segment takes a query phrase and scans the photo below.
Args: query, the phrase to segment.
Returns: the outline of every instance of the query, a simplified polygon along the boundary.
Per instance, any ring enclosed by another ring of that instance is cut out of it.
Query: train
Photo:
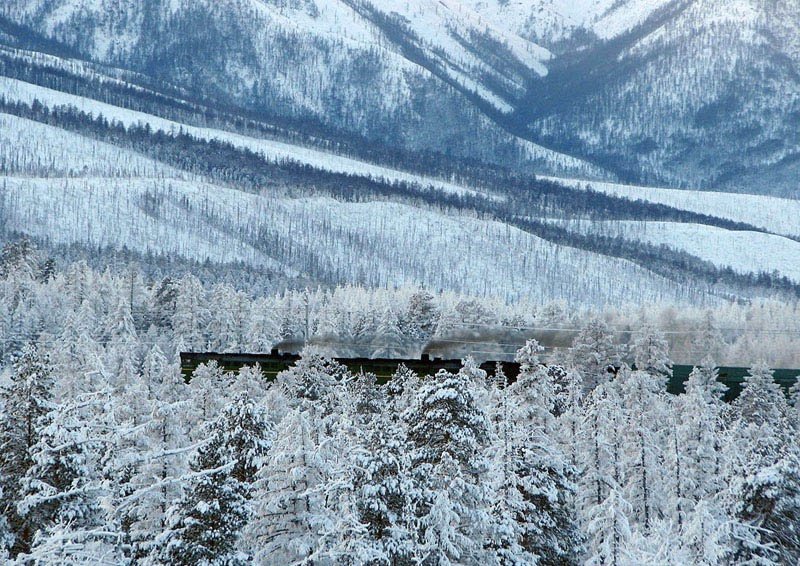
[[[292,366],[300,359],[301,355],[273,350],[269,353],[256,354],[246,353],[185,352],[180,353],[181,363],[181,370],[185,380],[189,381],[193,372],[199,365],[215,362],[226,371],[238,371],[241,367],[258,365],[266,380],[274,380],[278,374]],[[462,366],[461,359],[445,359],[423,354],[420,358],[412,359],[384,358],[334,358],[338,362],[354,373],[367,372],[375,375],[377,382],[382,384],[388,382],[401,364],[420,375],[434,375],[439,371],[457,372]],[[727,387],[725,401],[733,401],[741,392],[749,368],[739,367],[718,367],[719,381]],[[693,368],[691,365],[673,365],[672,374],[667,383],[667,392],[676,395],[685,392],[685,385]],[[512,362],[485,361],[478,366],[489,375],[494,376],[498,364],[510,383],[514,382],[520,372],[520,364]],[[775,369],[774,374],[775,381],[788,393],[800,375],[800,369]],[[609,373],[615,373],[620,368],[608,367]]]

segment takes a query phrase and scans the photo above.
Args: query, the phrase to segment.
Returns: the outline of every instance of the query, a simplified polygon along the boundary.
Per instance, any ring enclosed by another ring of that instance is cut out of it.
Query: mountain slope
[[[549,52],[520,37],[484,25],[474,12],[455,2],[420,0],[399,4],[382,0],[289,1],[239,0],[209,1],[128,0],[120,2],[77,0],[39,1],[13,0],[0,5],[0,15],[33,31],[17,31],[18,47],[39,37],[55,40],[94,61],[132,70],[222,103],[270,116],[288,117],[412,149],[429,149],[502,163],[526,163],[530,157],[530,143],[515,138],[494,123],[484,112],[510,113],[523,96],[530,77],[545,73]]]
[[[797,195],[795,177],[800,150],[800,72],[800,48],[800,11],[785,2],[697,0],[671,3],[630,32],[555,60],[547,78],[535,81],[527,103],[521,106],[517,119],[528,124],[536,140],[605,164],[630,181],[684,186],[697,186],[784,195]]]

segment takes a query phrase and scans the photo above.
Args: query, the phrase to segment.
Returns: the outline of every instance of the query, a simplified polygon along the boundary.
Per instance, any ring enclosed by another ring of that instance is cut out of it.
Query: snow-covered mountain
[[[0,5],[0,162],[3,230],[27,233],[53,245],[123,248],[142,254],[170,254],[190,260],[237,261],[287,277],[333,284],[354,281],[385,287],[410,283],[474,293],[591,303],[664,300],[703,303],[734,294],[766,293],[798,285],[798,201],[775,197],[795,194],[800,138],[796,122],[800,112],[800,14],[786,3],[707,0],[405,0],[8,0]],[[773,252],[758,258],[736,256],[762,247]],[[741,194],[689,191],[685,188],[736,190]],[[101,213],[120,228],[91,220]],[[503,285],[493,282],[494,269],[506,274]]]
[[[797,160],[800,150],[797,122],[800,111],[800,50],[800,12],[795,2],[697,0],[666,3],[641,24],[618,36],[616,30],[629,28],[616,15],[637,13],[622,6],[606,14],[590,28],[604,41],[589,42],[585,48],[555,60],[547,78],[537,82],[517,119],[528,124],[537,140],[603,163],[626,179],[677,186],[696,186],[797,196]]]
[[[604,40],[612,39],[630,31],[643,23],[656,12],[675,0],[463,0],[474,10],[497,26],[538,43],[556,48],[565,41],[574,40],[577,36],[584,40],[592,36]]]

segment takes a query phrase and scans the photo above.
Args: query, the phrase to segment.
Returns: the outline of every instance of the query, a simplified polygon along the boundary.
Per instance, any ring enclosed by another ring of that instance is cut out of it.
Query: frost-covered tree
[[[24,347],[14,362],[8,377],[9,383],[0,388],[0,486],[4,494],[0,512],[10,526],[14,536],[13,555],[29,550],[38,525],[34,524],[24,515],[18,513],[17,506],[24,496],[22,489],[22,480],[33,463],[32,450],[40,440],[44,417],[54,409],[53,396],[53,380],[47,359],[42,357],[36,347],[32,344]]]
[[[683,550],[685,558],[684,562],[704,566],[712,566],[725,563],[730,559],[730,553],[733,546],[733,536],[732,529],[734,521],[719,503],[718,499],[710,498],[698,502],[685,516],[680,535],[680,546]],[[676,546],[673,541],[671,546]]]
[[[714,313],[710,311],[706,311],[696,330],[691,343],[691,353],[695,359],[708,360],[712,363],[703,365],[707,367],[712,367],[715,361],[721,360],[725,344],[714,317]]]
[[[350,374],[346,367],[327,357],[320,351],[308,347],[301,355],[301,359],[292,367],[278,376],[277,381],[287,394],[294,404],[309,402],[317,402],[321,405],[325,405],[327,410],[331,411],[335,402],[334,387]]]
[[[334,456],[326,450],[318,414],[312,408],[291,408],[277,427],[275,440],[267,455],[265,464],[257,474],[253,499],[253,516],[245,529],[246,546],[257,564],[292,563],[301,562],[320,550],[319,534],[330,516],[325,487],[330,471],[330,463]]]
[[[629,518],[647,534],[653,525],[661,519],[666,511],[666,498],[663,490],[665,483],[663,460],[664,460],[665,433],[663,425],[669,413],[667,403],[664,371],[668,371],[670,363],[664,361],[665,356],[658,352],[658,369],[654,364],[641,361],[650,371],[641,370],[631,371],[624,366],[620,371],[617,378],[623,421],[622,466],[625,470],[625,480],[621,487],[623,497],[631,505],[632,513]]]
[[[507,512],[512,509],[515,520],[521,529],[518,541],[521,548],[541,564],[566,564],[577,563],[581,543],[577,528],[574,504],[575,487],[572,481],[575,471],[563,454],[556,435],[558,424],[555,414],[555,375],[539,362],[538,354],[543,350],[535,340],[530,340],[516,353],[516,359],[521,365],[517,381],[507,389],[507,396],[504,400],[505,409],[501,420],[499,453],[503,455],[502,466],[503,487],[495,494],[502,499],[496,507]],[[507,495],[508,503],[502,501],[503,494]],[[500,524],[511,524],[506,518]],[[505,513],[495,513],[500,518]]]
[[[633,338],[632,351],[635,366],[637,370],[644,371],[655,377],[667,378],[672,375],[672,364],[669,351],[669,344],[662,333],[656,329],[645,327],[636,332]]]
[[[414,509],[419,496],[404,431],[389,415],[384,414],[372,422],[370,428],[364,432],[353,454],[353,496],[358,522],[364,526],[366,532],[353,545],[355,563],[396,565],[411,564],[420,556],[419,543],[417,537]]]
[[[100,523],[98,504],[97,481],[99,475],[97,466],[102,448],[101,441],[91,429],[91,424],[83,420],[79,409],[85,403],[92,403],[93,399],[78,400],[57,406],[39,421],[40,427],[39,440],[29,451],[32,462],[21,482],[22,498],[17,507],[19,514],[39,530],[45,530],[60,523],[82,528],[92,527]]]
[[[613,374],[613,368],[619,365],[621,358],[620,347],[615,344],[613,334],[609,329],[606,323],[598,319],[593,319],[576,335],[569,353],[569,359],[572,366],[580,371],[583,377],[584,386],[588,392],[598,385],[609,381]]]
[[[722,401],[725,388],[717,379],[717,371],[714,367],[700,366],[693,369],[686,384],[686,394],[669,400],[669,421],[673,424],[666,430],[664,449],[666,468],[665,486],[671,519],[679,527],[683,526],[687,515],[702,501],[706,501],[720,492],[723,486],[724,446],[723,414],[726,409]]]
[[[760,362],[753,366],[746,377],[742,392],[732,404],[734,421],[731,427],[733,434],[739,437],[732,447],[737,452],[739,461],[747,473],[774,464],[790,442],[794,442],[788,403],[785,395],[780,386],[774,380],[773,373],[766,363]]]
[[[451,374],[442,370],[435,377],[425,380],[418,391],[415,401],[403,416],[407,426],[412,461],[421,493],[416,512],[420,524],[422,549],[431,564],[443,564],[476,561],[481,556],[484,538],[489,519],[486,508],[486,485],[481,479],[486,475],[487,465],[482,453],[488,442],[488,417],[476,403],[473,382],[466,373]]]
[[[421,290],[413,294],[409,299],[408,308],[405,318],[405,325],[408,329],[406,333],[415,340],[422,342],[429,340],[432,336],[436,328],[436,323],[438,316],[438,310],[434,300],[434,296],[425,290]]]
[[[272,442],[272,430],[271,423],[245,392],[238,395],[206,429],[207,442],[198,449],[190,464],[191,469],[183,498],[170,512],[168,528],[160,537],[158,553],[165,563],[188,565],[201,564],[216,565],[247,564],[248,558],[240,549],[240,534],[250,515],[250,498],[256,474],[263,464]]]
[[[800,450],[795,445],[790,452],[784,455],[775,463],[757,470],[748,476],[737,486],[734,512],[737,519],[749,527],[754,528],[758,536],[751,540],[740,537],[732,559],[738,563],[757,563],[796,564],[800,563]]]
[[[405,410],[410,407],[415,397],[421,381],[418,375],[403,364],[400,364],[397,370],[386,385],[389,418],[399,421]]]
[[[765,363],[758,363],[749,371],[741,394],[733,403],[734,421],[730,428],[735,441],[729,444],[726,475],[731,485],[729,495],[732,512],[739,521],[757,535],[750,538],[739,536],[734,555],[737,561],[770,562],[781,563],[783,556],[797,560],[799,550],[797,521],[800,511],[798,495],[800,491],[799,456],[795,437],[797,433],[789,417],[788,403],[780,387],[774,380],[772,372]]]
[[[610,484],[607,490],[607,495],[601,503],[590,510],[586,527],[589,540],[589,550],[585,565],[590,566],[617,566],[630,564],[632,531],[630,521],[631,506],[624,498],[616,485]]]
[[[216,361],[212,361],[206,364],[200,364],[193,372],[188,386],[189,407],[189,423],[193,439],[199,439],[203,433],[203,425],[215,419],[226,402],[234,380],[233,376],[226,372],[220,367]]]
[[[391,308],[386,308],[383,312],[378,323],[376,334],[372,345],[373,349],[371,357],[376,358],[397,358],[402,356],[405,350],[405,337],[402,330],[400,321],[395,311]]]
[[[187,349],[194,351],[205,351],[207,344],[205,333],[210,315],[207,305],[205,289],[199,279],[192,275],[187,275],[177,282],[177,292],[175,313],[173,317],[172,324],[176,338],[180,339]]]

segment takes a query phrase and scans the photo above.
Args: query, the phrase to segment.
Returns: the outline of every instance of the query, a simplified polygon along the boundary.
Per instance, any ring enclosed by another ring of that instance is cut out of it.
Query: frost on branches
[[[553,307],[512,307],[414,290],[376,291],[348,288],[252,297],[223,283],[208,288],[196,276],[148,279],[134,270],[96,272],[83,263],[56,270],[28,246],[9,250],[0,285],[0,562],[19,565],[104,564],[287,564],[397,566],[487,565],[800,564],[800,449],[800,384],[787,397],[765,363],[754,363],[739,399],[726,405],[716,366],[733,352],[752,354],[752,343],[721,335],[708,312],[692,313],[690,339],[657,331],[656,317],[633,327],[626,344],[608,318]],[[581,326],[555,352],[530,339],[515,353],[522,372],[512,384],[501,366],[490,377],[468,356],[459,371],[420,376],[401,365],[387,384],[369,373],[353,373],[327,355],[338,347],[356,355],[418,355],[429,340],[444,342],[453,333],[534,325],[534,321]],[[263,349],[304,338],[319,341],[291,368],[269,381],[258,366],[231,371],[212,363],[198,367],[191,376],[182,376],[176,353],[189,349]],[[681,396],[667,395],[665,385],[672,368],[670,346],[704,351]],[[747,318],[750,324],[785,315],[766,304],[755,310],[733,305],[716,317]]]

